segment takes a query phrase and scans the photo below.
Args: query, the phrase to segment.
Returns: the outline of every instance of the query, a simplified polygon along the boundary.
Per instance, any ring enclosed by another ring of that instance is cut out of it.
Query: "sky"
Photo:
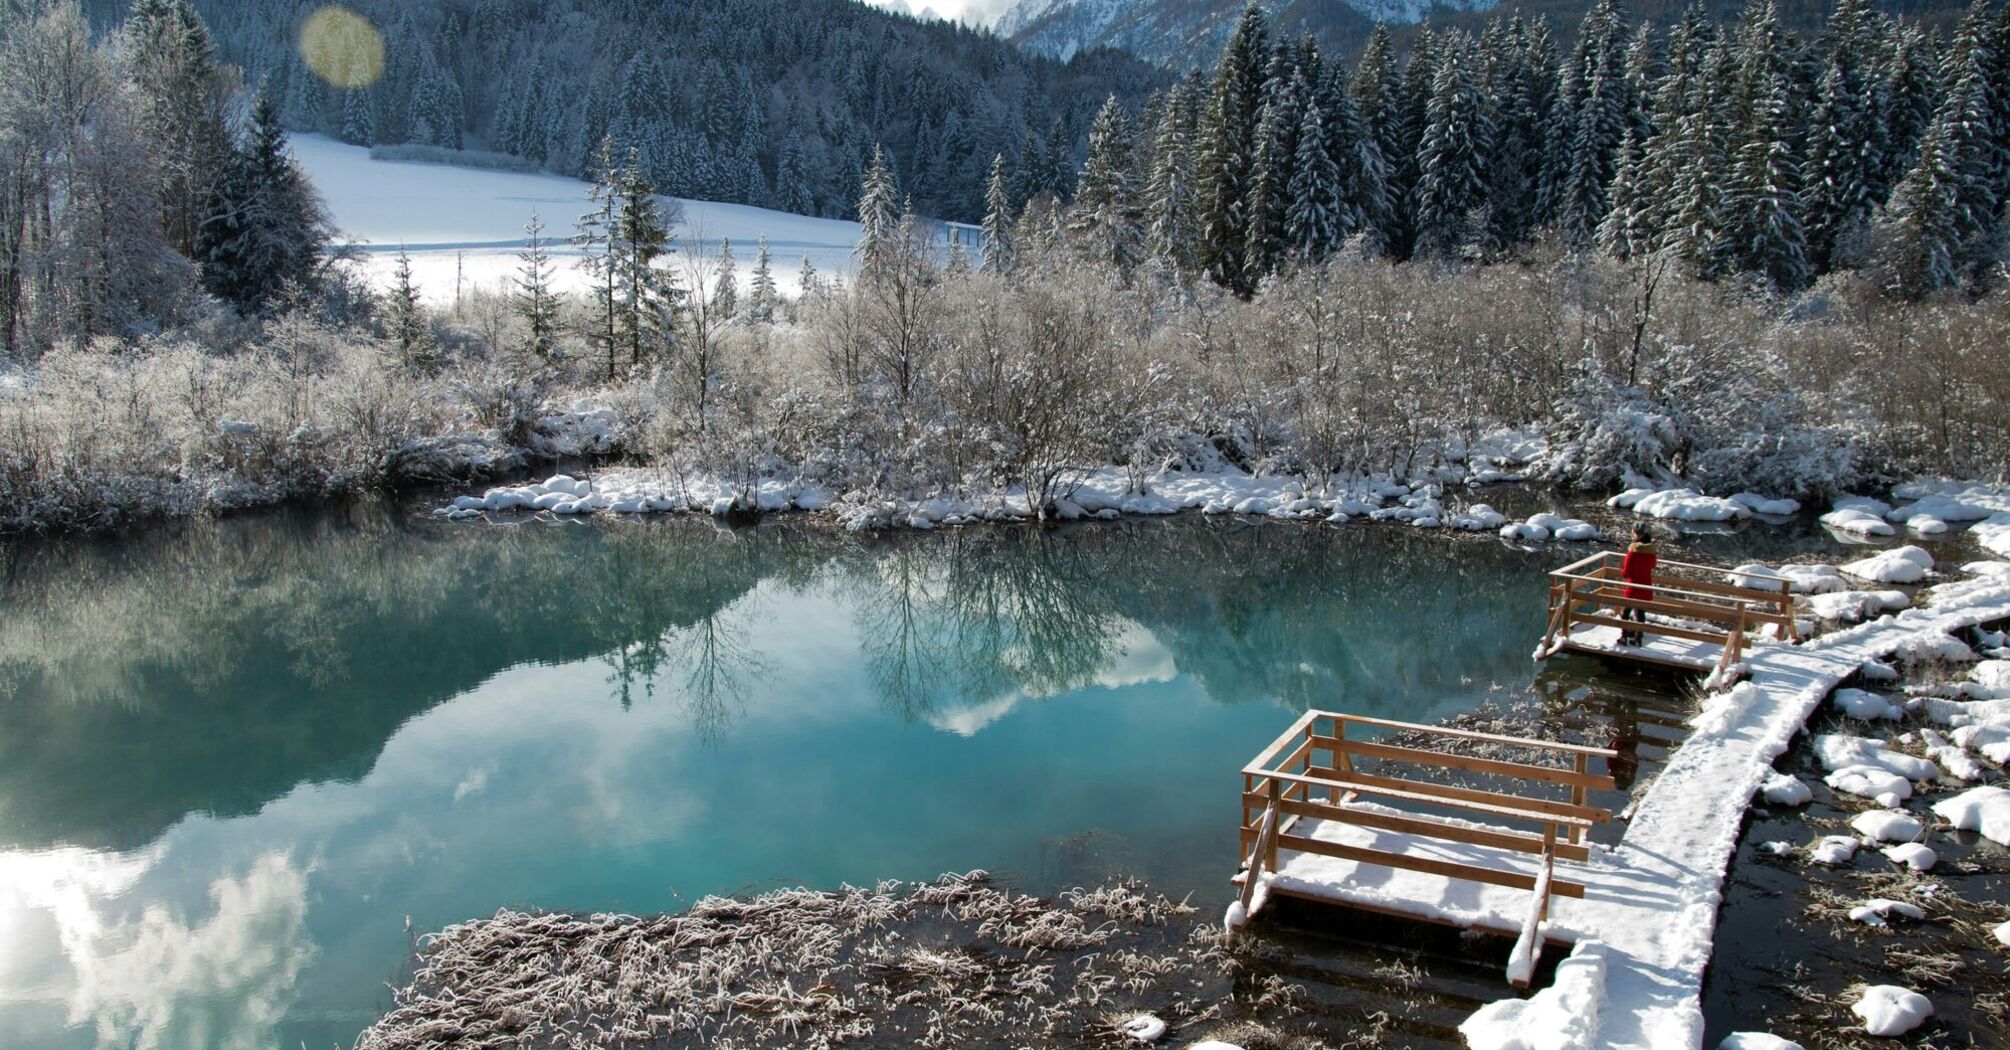
[[[987,25],[1013,4],[1014,0],[865,0],[877,6],[914,13],[930,10],[945,18]]]

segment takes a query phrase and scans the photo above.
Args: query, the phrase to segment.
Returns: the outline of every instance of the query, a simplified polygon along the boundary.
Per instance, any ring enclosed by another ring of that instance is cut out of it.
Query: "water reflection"
[[[1207,899],[1231,861],[1234,769],[1305,705],[1425,721],[1507,695],[1584,718],[1622,692],[1549,669],[1532,695],[1528,647],[1541,628],[1544,559],[1483,538],[1209,520],[1116,523],[1058,530],[985,529],[862,540],[792,523],[731,532],[693,521],[470,528],[365,509],[206,523],[113,544],[40,545],[12,555],[0,618],[0,1027],[31,1047],[345,1044],[376,1012],[407,948],[406,917],[423,930],[509,906],[649,911],[757,884],[859,882],[988,866],[1048,889],[1122,869]],[[1638,705],[1620,705],[1651,760],[1656,729]]]
[[[766,581],[788,594],[828,587],[851,609],[862,661],[884,708],[900,718],[971,730],[1019,702],[1093,686],[1141,651],[1164,655],[1220,702],[1353,703],[1389,710],[1422,690],[1485,677],[1510,663],[1487,641],[1527,621],[1525,557],[1484,542],[1447,546],[1385,530],[1334,530],[1199,523],[1149,523],[1073,531],[984,530],[856,544],[798,526],[727,532],[687,521],[598,528],[449,529],[363,509],[344,516],[296,515],[197,525],[115,545],[65,544],[15,556],[0,639],[0,822],[14,843],[138,847],[188,813],[246,814],[300,782],[358,778],[404,720],[515,665],[600,661],[608,688],[584,688],[560,702],[679,703],[706,738],[728,732],[770,657],[749,646],[748,621],[763,612],[738,603]]]

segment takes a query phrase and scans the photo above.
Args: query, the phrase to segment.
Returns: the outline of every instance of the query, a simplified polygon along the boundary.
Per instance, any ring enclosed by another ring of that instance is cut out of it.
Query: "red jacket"
[[[1658,560],[1658,554],[1653,544],[1636,542],[1629,546],[1623,560],[1620,572],[1622,578],[1630,584],[1641,586],[1626,586],[1624,596],[1629,599],[1642,600],[1652,600],[1655,596],[1654,588],[1645,585],[1652,583]]]

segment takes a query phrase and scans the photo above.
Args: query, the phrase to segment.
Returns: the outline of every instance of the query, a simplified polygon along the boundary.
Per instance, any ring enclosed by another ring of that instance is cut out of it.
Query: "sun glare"
[[[307,18],[299,34],[298,46],[304,60],[317,76],[337,89],[354,90],[368,87],[378,79],[384,68],[385,49],[382,35],[366,17],[345,6],[328,5],[320,8]]]

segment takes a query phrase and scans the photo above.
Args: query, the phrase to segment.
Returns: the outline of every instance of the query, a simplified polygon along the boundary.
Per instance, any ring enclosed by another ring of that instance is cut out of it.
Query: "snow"
[[[1915,842],[1907,842],[1881,849],[1881,852],[1889,859],[1916,872],[1927,872],[1937,863],[1937,855],[1932,849],[1921,843]],[[1919,914],[1910,916],[1919,919]]]
[[[1925,997],[1902,987],[1888,985],[1866,987],[1858,1002],[1851,1006],[1851,1012],[1861,1019],[1869,1035],[1884,1037],[1903,1035],[1917,1027],[1933,1014],[1932,1005]]]
[[[1719,1044],[1718,1050],[1804,1050],[1803,1045],[1766,1033],[1734,1033]]]
[[[1738,503],[1758,515],[1784,517],[1790,517],[1799,513],[1801,509],[1800,501],[1788,498],[1771,498],[1751,492],[1741,492],[1729,497],[1732,501]]]
[[[1916,840],[1925,833],[1925,824],[1917,818],[1901,811],[1871,810],[1859,814],[1850,821],[1850,827],[1873,842],[1910,842]]]
[[[1810,847],[1811,859],[1815,863],[1832,867],[1850,864],[1859,845],[1856,839],[1846,836],[1825,836]]]
[[[1981,786],[1933,804],[1932,811],[1959,830],[1976,832],[1998,844],[2010,845],[2010,790],[1992,786]]]
[[[1604,538],[1603,532],[1596,526],[1579,519],[1568,518],[1552,513],[1545,512],[1532,515],[1523,522],[1505,524],[1500,527],[1499,534],[1510,541],[1543,542],[1552,539],[1568,542],[1598,541]]]
[[[1608,502],[1614,506],[1632,510],[1635,514],[1666,520],[1697,522],[1722,522],[1750,516],[1755,511],[1740,500],[1706,496],[1693,489],[1658,490],[1639,495],[1639,490],[1630,490]],[[1619,502],[1630,497],[1628,504]]]
[[[1820,518],[1823,524],[1842,532],[1861,537],[1895,535],[1895,529],[1883,516],[1890,511],[1889,505],[1877,500],[1859,497],[1837,501],[1832,510]]]
[[[1140,1014],[1126,1021],[1121,1027],[1121,1031],[1132,1040],[1143,1043],[1152,1043],[1163,1037],[1167,1030],[1167,1025],[1162,1019],[1150,1014]]]
[[[1855,590],[1813,595],[1806,598],[1802,604],[1807,612],[1819,620],[1844,623],[1856,623],[1888,612],[1907,608],[1911,603],[1910,597],[1899,590]]]
[[[1971,535],[1984,547],[1997,554],[2010,557],[2010,512],[1995,514],[1971,528]]]
[[[1727,582],[1743,587],[1776,590],[1784,579],[1795,594],[1822,594],[1846,589],[1849,585],[1834,566],[1823,564],[1792,564],[1773,567],[1762,564],[1753,563],[1739,566],[1726,576]]]
[[[1812,800],[1812,792],[1808,785],[1796,777],[1781,773],[1775,773],[1767,779],[1761,788],[1761,795],[1768,804],[1792,807],[1804,805]]]
[[[1458,1027],[1471,1050],[1587,1050],[1600,1044],[1601,1011],[1608,994],[1606,949],[1597,941],[1579,942],[1572,954],[1558,965],[1553,984],[1527,999],[1506,999],[1483,1006]]]
[[[1832,698],[1834,705],[1850,717],[1861,720],[1896,720],[1903,717],[1903,706],[1882,695],[1852,688],[1838,689]]]
[[[425,300],[440,306],[453,302],[457,281],[467,287],[498,287],[515,275],[532,211],[541,215],[561,292],[583,289],[587,280],[574,264],[580,255],[568,242],[575,218],[589,210],[587,182],[567,177],[371,158],[367,148],[348,145],[320,135],[293,135],[292,150],[323,196],[343,243],[361,250],[360,270],[373,285],[387,286],[401,245],[410,256],[414,277]],[[743,284],[753,268],[758,237],[768,237],[773,274],[784,291],[795,294],[802,259],[806,254],[823,277],[851,273],[860,227],[849,221],[815,218],[741,205],[675,198],[685,219],[674,232],[685,252],[695,243],[708,256],[716,254],[720,238],[731,239]]]
[[[2006,947],[2010,947],[2010,921],[2007,921],[1993,928],[1993,934],[1997,941]]]
[[[1923,920],[1926,916],[1924,910],[1911,903],[1881,898],[1874,898],[1852,909],[1848,914],[1851,920],[1873,926],[1885,926],[1891,916],[1895,915],[1912,920]]]
[[[1940,772],[1935,763],[1896,751],[1883,742],[1842,734],[1827,734],[1815,737],[1815,753],[1826,769],[1838,772],[1855,767],[1878,768],[1912,781],[1928,781],[1936,778]]]
[[[1879,553],[1873,556],[1841,566],[1841,571],[1846,574],[1875,582],[1907,584],[1921,582],[1933,568],[1934,560],[1929,552],[1920,547],[1908,545]]]

